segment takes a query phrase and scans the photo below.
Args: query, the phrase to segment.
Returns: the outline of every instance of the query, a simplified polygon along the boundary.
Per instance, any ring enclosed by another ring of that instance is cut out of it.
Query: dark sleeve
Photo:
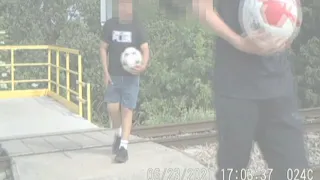
[[[104,25],[102,30],[101,39],[103,41],[109,44],[112,42],[112,24],[111,20],[107,20]]]
[[[137,26],[138,24],[137,30],[138,28],[138,43],[141,45],[148,42],[148,34],[142,23],[138,23]]]

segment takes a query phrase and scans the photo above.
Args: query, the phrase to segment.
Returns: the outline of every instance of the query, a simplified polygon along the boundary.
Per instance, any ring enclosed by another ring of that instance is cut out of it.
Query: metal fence
[[[82,57],[79,50],[55,46],[40,45],[30,46],[26,46],[0,46],[0,55],[4,52],[4,56],[0,56],[1,61],[0,68],[5,68],[7,71],[1,75],[3,75],[0,84],[5,85],[0,92],[0,98],[29,97],[48,95],[64,105],[73,112],[78,114],[82,117],[86,118],[91,121],[92,116],[91,107],[91,88],[89,83],[83,82]],[[42,83],[42,85],[37,89],[26,86],[17,86],[24,83]],[[21,56],[22,51],[28,51],[29,58],[36,58],[31,62],[25,61],[26,56]],[[38,78],[31,78],[27,74],[31,74],[34,76],[47,74],[46,77]],[[23,67],[34,68],[24,72],[16,70],[18,69]],[[19,55],[23,60],[21,63],[16,60]],[[30,51],[35,51],[36,53],[30,53]],[[34,62],[35,59],[41,62]],[[19,79],[15,77],[19,75]]]

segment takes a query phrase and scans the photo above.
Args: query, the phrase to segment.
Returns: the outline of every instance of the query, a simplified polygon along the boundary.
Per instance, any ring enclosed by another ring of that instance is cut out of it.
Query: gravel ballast
[[[212,143],[214,144],[207,144],[209,145],[190,147],[188,148],[183,150],[183,152],[194,158],[203,164],[209,167],[212,167],[214,171],[215,170],[217,169],[216,160],[217,149],[218,145],[217,143]],[[308,150],[308,156],[309,164],[312,166],[319,166],[320,164],[320,131],[318,132],[310,132],[306,133],[305,138],[305,143],[306,147]],[[249,168],[254,171],[255,174],[257,175],[267,169],[267,165],[263,158],[262,154],[261,153],[257,144],[254,144],[251,155],[251,159],[249,163]]]

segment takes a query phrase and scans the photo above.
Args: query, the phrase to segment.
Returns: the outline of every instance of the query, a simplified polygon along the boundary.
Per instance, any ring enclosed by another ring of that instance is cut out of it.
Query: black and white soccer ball
[[[132,73],[132,71],[134,68],[135,67],[142,64],[142,56],[141,52],[137,49],[133,47],[128,47],[122,52],[121,57],[121,62],[124,69],[129,72]]]

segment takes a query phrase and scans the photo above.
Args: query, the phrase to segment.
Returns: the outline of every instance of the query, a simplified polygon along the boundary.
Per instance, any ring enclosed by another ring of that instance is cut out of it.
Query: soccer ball
[[[273,37],[278,37],[284,40],[294,39],[298,34],[302,22],[302,18],[301,7],[299,0],[243,0],[239,10],[240,16],[240,23],[245,34],[249,35],[253,32],[259,29],[262,29]]]
[[[124,69],[129,72],[132,73],[133,68],[137,66],[142,64],[142,55],[140,51],[133,47],[129,47],[125,49],[121,55],[121,63]]]

